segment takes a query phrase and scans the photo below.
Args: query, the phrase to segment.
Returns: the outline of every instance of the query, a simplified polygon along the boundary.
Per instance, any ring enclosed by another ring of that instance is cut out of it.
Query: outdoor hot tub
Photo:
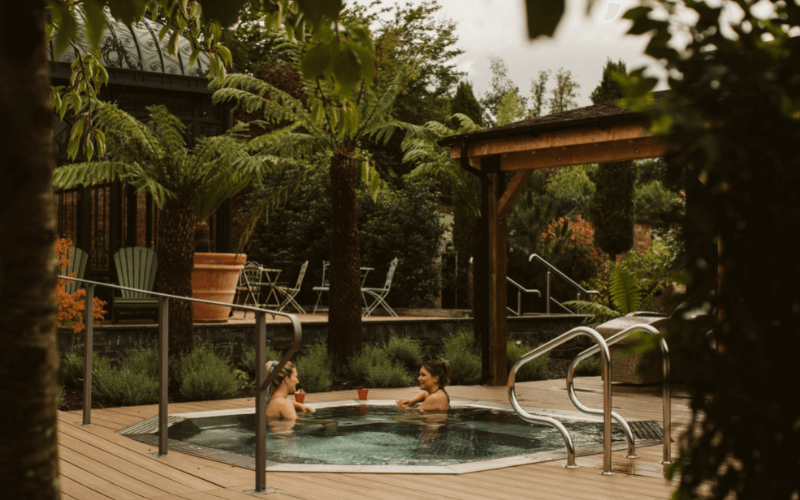
[[[274,420],[268,421],[267,442],[267,471],[461,473],[566,458],[565,442],[560,433],[554,427],[524,422],[508,405],[489,402],[452,402],[450,412],[425,412],[397,407],[393,401],[348,401],[308,404],[317,412],[301,414],[299,421]],[[253,469],[255,462],[255,408],[169,415],[169,450]],[[536,408],[525,408],[529,412],[555,417],[562,421],[574,440],[578,455],[601,453],[603,438],[602,421],[574,412],[557,412]],[[655,421],[630,422],[639,447],[661,444],[662,430]],[[119,432],[147,444],[157,445],[158,420],[156,416]],[[612,428],[612,449],[626,449],[622,428],[615,424]]]

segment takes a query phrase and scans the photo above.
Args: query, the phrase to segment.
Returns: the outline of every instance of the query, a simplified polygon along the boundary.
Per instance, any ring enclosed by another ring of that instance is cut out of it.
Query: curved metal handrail
[[[517,304],[517,310],[515,311],[507,306],[507,310],[518,316],[522,316],[521,297],[521,293],[534,293],[537,297],[541,297],[541,292],[536,289],[527,289],[513,280],[509,277],[506,277],[508,283],[517,288],[518,293]]]
[[[561,433],[565,440],[567,449],[567,468],[574,468],[578,467],[575,463],[575,449],[571,436],[561,422],[549,417],[533,415],[526,412],[520,405],[517,399],[515,387],[516,374],[522,365],[566,342],[581,335],[589,336],[598,345],[594,346],[603,352],[604,362],[606,373],[610,373],[611,362],[609,349],[603,337],[596,330],[583,326],[579,326],[542,345],[520,357],[512,367],[509,374],[507,386],[510,403],[516,412],[525,420],[531,422],[542,422],[553,426]],[[611,392],[610,377],[605,377],[603,389],[604,405],[604,446],[603,469],[600,473],[608,475],[613,474],[611,463]]]
[[[159,456],[167,454],[168,433],[167,416],[167,372],[168,300],[173,299],[227,307],[254,312],[256,317],[255,328],[256,350],[256,382],[257,388],[255,400],[256,420],[256,492],[266,492],[266,390],[282,369],[299,349],[302,339],[302,328],[299,320],[295,315],[283,312],[241,305],[173,295],[147,290],[143,290],[85,279],[59,275],[57,278],[84,283],[86,287],[86,295],[84,357],[84,398],[83,425],[89,425],[91,421],[91,396],[93,313],[94,287],[99,286],[148,294],[159,298],[158,328],[159,344]],[[266,318],[267,313],[288,318],[292,324],[294,337],[291,347],[286,351],[278,364],[269,374],[265,374]]]
[[[663,420],[664,431],[663,464],[672,464],[670,447],[671,439],[671,396],[669,351],[666,342],[663,337],[658,340],[662,354],[663,378]],[[598,346],[592,346],[576,356],[568,370],[566,381],[568,394],[572,402],[580,411],[592,415],[603,414],[603,410],[586,407],[578,399],[574,389],[574,374],[577,364],[600,351]],[[609,337],[605,341],[608,346],[613,345],[633,333],[640,332],[659,336],[659,331],[651,325],[639,324],[625,329]],[[629,425],[626,420],[617,413],[612,411],[610,416],[622,425],[628,444],[628,458],[638,458],[635,449],[635,440]],[[606,371],[605,379],[611,381],[610,371]]]

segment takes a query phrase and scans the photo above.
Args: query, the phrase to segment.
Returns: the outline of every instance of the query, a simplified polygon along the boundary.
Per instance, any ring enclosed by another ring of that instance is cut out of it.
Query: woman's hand
[[[303,412],[311,412],[311,413],[315,412],[315,409],[305,405],[303,405],[302,404],[301,409]]]
[[[407,399],[400,399],[396,401],[396,404],[399,406],[407,406],[411,404],[411,401]]]

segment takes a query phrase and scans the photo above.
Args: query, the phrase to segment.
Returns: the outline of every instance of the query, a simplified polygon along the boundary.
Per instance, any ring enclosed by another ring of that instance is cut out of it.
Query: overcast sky
[[[442,7],[438,15],[456,21],[459,47],[465,51],[456,61],[459,69],[467,73],[479,99],[489,88],[491,76],[488,56],[495,55],[504,59],[509,69],[509,75],[525,97],[530,94],[531,80],[542,70],[550,70],[554,73],[562,67],[570,71],[580,85],[578,101],[579,106],[591,105],[589,96],[602,77],[602,70],[607,58],[625,61],[629,70],[647,65],[654,76],[664,75],[653,60],[642,54],[647,42],[646,37],[625,35],[630,23],[620,17],[627,9],[638,4],[637,0],[596,0],[590,17],[584,16],[585,0],[566,0],[567,10],[553,38],[530,42],[527,37],[524,0],[438,0]],[[411,0],[415,5],[422,0]]]

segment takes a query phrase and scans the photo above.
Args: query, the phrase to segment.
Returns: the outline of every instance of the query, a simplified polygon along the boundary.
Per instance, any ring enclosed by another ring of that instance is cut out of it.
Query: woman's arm
[[[413,405],[421,401],[424,401],[428,395],[428,392],[422,391],[416,396],[412,399],[408,400],[409,399],[401,399],[397,401],[397,404],[401,406],[408,406]]]
[[[304,412],[314,412],[316,411],[312,408],[302,404],[296,401],[292,401],[292,404],[295,409]]]

